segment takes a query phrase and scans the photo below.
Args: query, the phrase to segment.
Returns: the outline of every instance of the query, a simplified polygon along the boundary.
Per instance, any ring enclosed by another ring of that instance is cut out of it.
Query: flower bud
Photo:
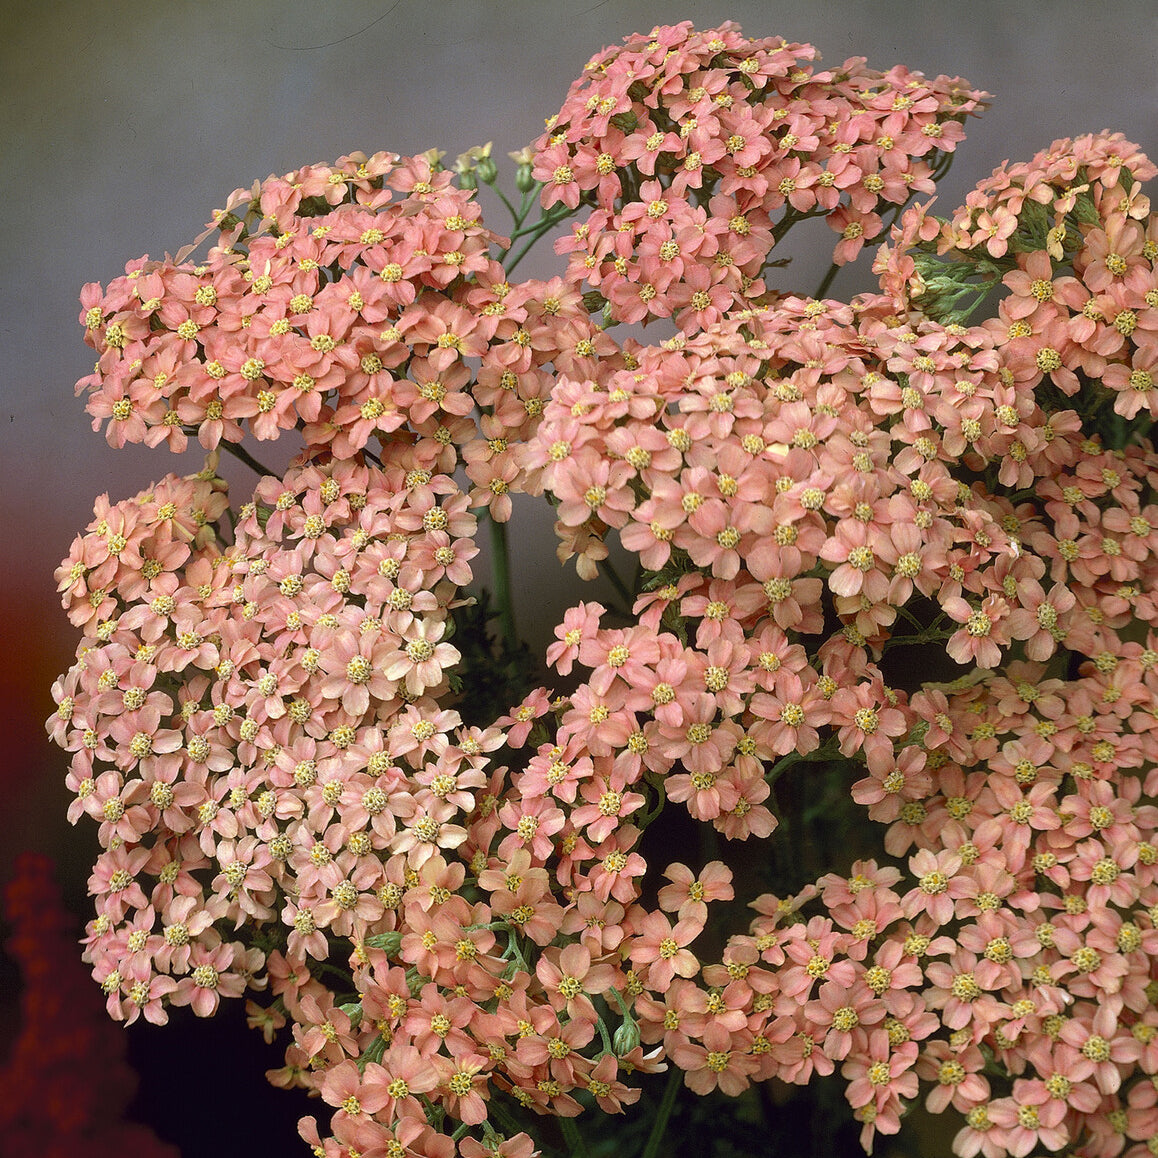
[[[365,940],[369,947],[384,951],[388,957],[396,957],[400,950],[402,939],[402,934],[394,931],[373,935]]]
[[[534,158],[534,152],[531,146],[526,146],[518,151],[508,153],[509,158],[517,164],[515,183],[518,192],[527,193],[534,189],[536,184],[532,171]]]
[[[641,1039],[637,1024],[633,1020],[626,1021],[617,1028],[613,1035],[613,1046],[617,1055],[621,1057],[629,1053],[640,1045]]]
[[[492,158],[488,155],[479,158],[477,166],[477,174],[479,180],[488,185],[493,183],[497,175],[498,170]]]

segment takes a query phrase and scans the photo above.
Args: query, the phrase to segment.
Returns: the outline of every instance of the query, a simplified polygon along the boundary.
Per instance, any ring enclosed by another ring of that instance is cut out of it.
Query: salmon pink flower
[[[996,1127],[1004,1132],[1005,1145],[1009,1154],[1016,1156],[1029,1155],[1038,1144],[1049,1150],[1060,1150],[1071,1137],[1065,1123],[1066,1107],[1063,1101],[1054,1097],[1043,1082],[1023,1079],[1014,1081],[1012,1097],[995,1099],[988,1106],[989,1118]]]
[[[559,1010],[565,1009],[577,1020],[594,1020],[594,1009],[588,994],[601,994],[614,985],[617,979],[617,969],[611,963],[594,961],[589,950],[584,945],[572,943],[561,950],[548,949],[541,957],[536,970],[536,974],[548,993],[552,1006]]]
[[[598,630],[599,619],[606,609],[599,603],[580,603],[566,612],[562,624],[554,629],[557,641],[547,649],[546,662],[551,665],[562,675],[569,675],[575,660],[579,656],[581,647],[594,637]]]
[[[685,1072],[684,1083],[697,1093],[706,1094],[717,1088],[729,1096],[735,1096],[748,1087],[751,1075],[756,1071],[757,1059],[746,1049],[745,1034],[733,1035],[721,1025],[713,1023],[707,1026],[702,1037],[702,1044],[690,1041],[679,1044],[671,1051],[672,1060]]]
[[[706,920],[708,902],[733,899],[732,871],[721,862],[712,861],[697,875],[683,864],[673,863],[664,870],[664,874],[672,883],[660,889],[658,899],[661,906],[667,911],[676,912],[678,920],[690,918],[698,920],[702,923]]]
[[[650,912],[639,923],[633,923],[633,934],[624,944],[634,965],[646,967],[647,985],[657,992],[665,992],[675,975],[686,978],[694,977],[700,971],[700,963],[695,954],[686,947],[701,933],[703,925],[693,918],[680,919],[674,927],[662,913]]]

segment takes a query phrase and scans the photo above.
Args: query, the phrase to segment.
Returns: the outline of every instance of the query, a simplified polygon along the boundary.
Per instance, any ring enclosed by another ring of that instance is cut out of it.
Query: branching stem
[[[667,1083],[649,1136],[640,1158],[655,1158],[659,1153],[668,1122],[682,1083],[682,1071],[673,1065],[669,1070]]]

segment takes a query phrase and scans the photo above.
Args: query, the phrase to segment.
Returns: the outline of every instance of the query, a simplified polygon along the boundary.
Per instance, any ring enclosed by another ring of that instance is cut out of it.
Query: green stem
[[[535,238],[543,232],[574,213],[575,211],[566,206],[557,206],[549,210],[537,221],[529,225],[520,225],[513,231],[511,241],[516,240],[522,237],[531,236]]]
[[[937,163],[932,174],[932,181],[938,182],[947,175],[953,164],[956,154],[956,150],[943,153],[941,158]]]
[[[536,182],[532,188],[523,192],[520,207],[516,214],[514,226],[516,230],[521,228],[533,206],[537,202],[543,186],[541,182]]]
[[[504,954],[504,959],[509,960],[513,960],[517,968],[527,973],[531,971],[516,940],[516,933],[512,928],[508,933],[507,951]]]
[[[806,211],[799,211],[789,206],[780,221],[773,226],[773,234],[776,244],[780,243],[789,230],[795,225],[803,221],[822,216],[827,216],[827,211],[819,209],[814,209]]]
[[[589,1153],[585,1141],[582,1137],[574,1120],[568,1117],[560,1117],[559,1121],[562,1134],[567,1145],[571,1158],[589,1158]]]
[[[236,535],[238,519],[236,510],[232,507],[227,507],[224,513],[224,517],[228,525],[228,541],[232,543],[236,543]],[[216,525],[218,533],[224,540],[223,529],[219,521]]]
[[[349,992],[355,997],[359,996],[358,991],[354,986],[351,974],[336,966],[322,960],[316,960],[311,964],[311,969],[329,973],[342,982],[343,986],[342,992]]]
[[[780,758],[765,777],[766,782],[772,785],[792,766],[807,759],[807,757],[797,752],[792,752]]]
[[[496,182],[489,182],[488,186],[499,198],[510,214],[514,222],[514,227],[517,228],[521,225],[525,211],[521,217],[519,212],[498,186]]]
[[[902,606],[897,609],[900,615],[919,631],[923,631],[926,625],[922,624],[912,613]]]
[[[526,241],[513,257],[504,260],[504,271],[510,274],[526,254],[536,243],[543,234],[576,211],[564,207],[563,211],[552,209],[534,225],[516,229],[511,236],[512,243],[522,237],[527,237]]]
[[[269,476],[275,473],[266,467],[257,460],[246,450],[239,443],[223,442],[218,445],[227,452],[249,467],[260,476]]]
[[[522,1126],[510,1112],[496,1100],[492,1099],[488,1106],[489,1117],[493,1118],[509,1135],[516,1135],[522,1131]]]
[[[633,1009],[626,1001],[622,994],[618,990],[613,988],[609,991],[618,1006],[625,1020],[635,1020]]]
[[[1119,414],[1112,411],[1108,416],[1107,427],[1104,434],[1105,443],[1113,450],[1123,450],[1128,442],[1129,432],[1126,420]]]
[[[789,753],[779,759],[765,776],[766,782],[771,786],[791,767],[798,763],[805,762],[821,762],[834,758],[839,752],[839,745],[835,737],[829,737],[814,750],[806,754],[795,751]]]
[[[515,268],[526,254],[534,245],[540,235],[537,234],[529,239],[510,260],[504,266],[504,271],[509,275]]]
[[[647,780],[656,790],[657,798],[653,807],[645,813],[639,816],[636,825],[642,831],[646,829],[663,808],[666,802],[666,794],[662,780],[656,778]]]
[[[640,1158],[656,1158],[659,1152],[667,1124],[682,1084],[682,1071],[673,1065],[669,1070],[667,1083],[649,1136]]]
[[[813,296],[818,300],[822,299],[830,287],[840,268],[834,261],[830,266]]]
[[[599,1031],[604,1052],[610,1054],[614,1054],[614,1050],[612,1040],[606,1024],[602,1018],[598,1016],[597,1021],[597,1027]]]
[[[775,243],[779,243],[794,224],[803,219],[805,215],[794,209],[791,205],[787,205],[783,216],[780,221],[773,225],[772,232]]]
[[[629,614],[634,604],[634,598],[624,582],[608,558],[601,562],[601,568],[624,603],[626,610]]]
[[[510,580],[510,566],[506,525],[490,518],[492,557],[492,575],[502,634],[507,650],[512,653],[517,650],[519,642],[515,623],[513,603]]]

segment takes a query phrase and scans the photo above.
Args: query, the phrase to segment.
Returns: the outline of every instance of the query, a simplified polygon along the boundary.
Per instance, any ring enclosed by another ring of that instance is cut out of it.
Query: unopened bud
[[[532,171],[534,159],[534,149],[528,145],[517,151],[508,153],[509,158],[517,165],[515,183],[518,192],[527,193],[534,189],[536,184]]]
[[[392,931],[371,936],[366,939],[366,946],[384,951],[388,957],[394,958],[399,953],[402,941],[402,934]]]
[[[637,1024],[633,1021],[626,1021],[615,1030],[613,1037],[613,1046],[617,1055],[622,1057],[629,1053],[640,1045],[641,1039]]]
[[[497,167],[493,159],[489,156],[483,156],[479,158],[477,165],[477,174],[479,180],[488,185],[493,183],[497,175]]]

